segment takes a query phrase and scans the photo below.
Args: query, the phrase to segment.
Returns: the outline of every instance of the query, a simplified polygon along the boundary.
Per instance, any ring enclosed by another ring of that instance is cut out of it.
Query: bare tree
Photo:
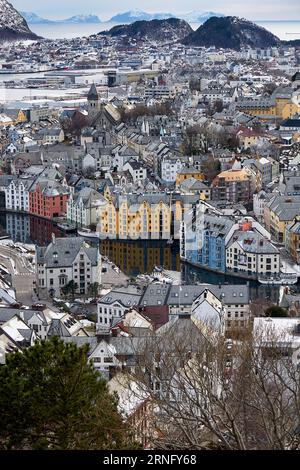
[[[208,327],[192,317],[170,322],[153,335],[139,342],[139,349],[135,351],[137,362],[135,367],[128,372],[131,383],[140,385],[133,388],[132,393],[141,393],[140,398],[151,400],[155,405],[155,426],[158,433],[153,432],[152,447],[163,449],[210,449],[215,448],[233,450],[270,449],[300,449],[300,381],[299,370],[291,352],[290,344],[285,337],[280,337],[273,331],[258,333],[254,336],[250,332],[243,341],[228,344],[223,335],[214,328]]]

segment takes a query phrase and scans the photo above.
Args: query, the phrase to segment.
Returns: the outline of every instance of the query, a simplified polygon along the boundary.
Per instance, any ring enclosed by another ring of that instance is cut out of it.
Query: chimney
[[[54,233],[52,231],[52,243],[54,246],[56,242],[56,238]]]

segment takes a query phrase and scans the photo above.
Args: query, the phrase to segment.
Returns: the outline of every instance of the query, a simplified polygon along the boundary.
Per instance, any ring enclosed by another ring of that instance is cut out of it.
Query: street
[[[5,266],[12,276],[12,285],[16,291],[17,300],[26,305],[31,305],[33,301],[32,297],[33,293],[33,282],[35,279],[35,273],[33,272],[31,263],[29,262],[24,253],[20,252],[14,247],[8,245],[7,241],[0,242],[0,263]]]

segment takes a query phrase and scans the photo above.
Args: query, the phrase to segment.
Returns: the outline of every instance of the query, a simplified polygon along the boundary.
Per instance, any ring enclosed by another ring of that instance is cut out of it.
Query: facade
[[[118,288],[112,291],[103,297],[98,301],[97,320],[97,326],[98,330],[107,330],[111,326],[113,318],[120,318],[124,317],[125,313],[131,310],[133,307],[138,305],[142,294],[141,289],[134,286],[130,286],[126,288]]]
[[[274,240],[280,243],[285,243],[286,227],[292,223],[295,217],[299,215],[300,200],[300,196],[295,196],[275,195],[266,205],[264,215],[264,221],[266,229],[270,232]]]
[[[183,167],[178,171],[176,179],[176,185],[179,185],[184,181],[190,178],[193,178],[197,180],[202,181],[205,179],[204,175],[201,171],[193,167],[187,166],[188,167]]]
[[[182,227],[180,244],[181,258],[191,263],[207,269],[219,271],[224,273],[226,269],[226,242],[231,232],[235,222],[223,216],[201,213],[195,210],[195,214],[190,227],[188,223],[184,223]]]
[[[244,169],[240,170],[231,170],[225,171],[221,173],[216,177],[212,183],[211,194],[212,200],[223,201],[230,201],[234,203],[241,203],[246,205],[252,202],[252,183],[251,178],[248,172]]]
[[[232,237],[228,244],[226,251],[226,271],[244,274],[256,278],[262,276],[270,277],[280,273],[280,252],[270,241],[254,230],[249,230],[243,231],[239,230],[234,232]]]
[[[158,173],[161,179],[166,182],[169,183],[175,183],[178,172],[181,170],[185,163],[181,158],[175,156],[169,155],[165,155],[167,156],[162,156],[159,160]]]
[[[60,217],[66,215],[67,209],[67,203],[69,196],[69,191],[66,187],[55,181],[40,181],[29,191],[29,211],[31,214],[51,219],[55,217]]]
[[[61,296],[61,289],[71,281],[77,284],[77,288],[76,293],[80,295],[88,294],[90,285],[96,283],[101,284],[101,258],[99,252],[98,247],[91,247],[78,237],[72,238],[55,238],[54,235],[52,241],[47,247],[37,247],[36,254],[36,267],[37,277],[36,282],[39,298],[57,297]]]
[[[32,179],[27,180],[25,179],[20,179],[16,180],[12,180],[10,184],[5,188],[5,209],[10,210],[21,212],[29,212],[29,191],[33,181]]]
[[[91,225],[96,225],[100,220],[100,206],[107,206],[107,201],[96,191],[90,188],[85,187],[77,193],[71,193],[69,198],[67,202],[67,219],[72,222],[76,223],[77,226],[82,227],[88,227]]]
[[[300,263],[300,221],[298,216],[297,216],[292,223],[286,226],[285,237],[285,245],[287,250],[292,258],[296,263]]]

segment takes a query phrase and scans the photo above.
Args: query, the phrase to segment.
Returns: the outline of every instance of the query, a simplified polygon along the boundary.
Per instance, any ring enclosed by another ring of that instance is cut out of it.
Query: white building
[[[131,310],[134,306],[138,305],[141,297],[141,293],[140,289],[134,286],[128,286],[130,287],[117,288],[113,290],[107,294],[98,301],[98,309],[97,328],[98,330],[110,328],[113,317],[117,317],[120,318],[124,316],[127,311]]]
[[[132,177],[134,183],[145,180],[147,176],[147,170],[140,163],[135,160],[132,159],[125,164],[123,168],[123,172],[128,170]]]
[[[281,353],[284,358],[290,357],[295,365],[300,363],[300,318],[264,318],[254,318],[253,331],[254,344],[264,357],[268,357],[268,353],[272,357],[274,357],[274,352]]]
[[[75,222],[78,226],[83,227],[88,227],[91,225],[97,225],[100,220],[101,209],[107,205],[107,202],[101,194],[91,188],[86,187],[77,193],[71,194],[69,199],[67,203],[67,219],[72,222]]]
[[[268,276],[275,275],[280,273],[280,252],[269,240],[256,231],[250,230],[245,231],[236,231],[229,242],[226,249],[226,270],[234,272],[242,272],[255,277],[263,275],[264,276]]]
[[[45,247],[37,247],[36,254],[36,282],[38,293],[41,298],[53,297],[61,295],[61,289],[71,281],[77,284],[76,294],[88,294],[90,285],[96,283],[101,284],[101,258],[98,247],[91,247],[80,237],[57,238],[53,235],[52,243]]]
[[[160,176],[163,181],[170,183],[174,183],[176,180],[177,173],[185,166],[185,161],[176,157],[170,156],[169,155],[161,158],[160,163]]]
[[[32,178],[29,180],[23,179],[16,180],[12,180],[10,184],[5,188],[5,208],[8,210],[12,210],[20,212],[29,212],[29,190],[33,182]]]

